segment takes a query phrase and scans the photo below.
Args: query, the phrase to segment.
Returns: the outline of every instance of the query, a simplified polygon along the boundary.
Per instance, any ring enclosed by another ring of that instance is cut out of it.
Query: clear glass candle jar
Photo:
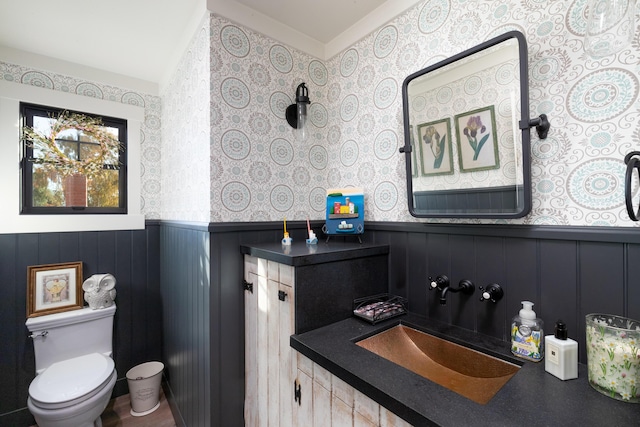
[[[586,319],[586,335],[588,374],[589,382],[593,388],[610,397],[627,402],[640,403],[640,322],[630,319],[614,315],[602,314],[587,314]]]
[[[636,0],[589,0],[587,8],[588,14],[586,29],[585,49],[587,53],[596,58],[614,54],[626,47],[632,42],[636,30],[635,22]]]

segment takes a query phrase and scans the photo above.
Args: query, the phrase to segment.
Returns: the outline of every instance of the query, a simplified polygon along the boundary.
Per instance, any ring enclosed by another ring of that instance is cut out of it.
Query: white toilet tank
[[[112,356],[113,321],[116,308],[115,304],[107,308],[94,310],[88,307],[81,309],[30,318],[26,320],[26,325],[33,337],[36,373],[40,373],[54,363],[80,356],[93,353],[101,353],[107,356]]]

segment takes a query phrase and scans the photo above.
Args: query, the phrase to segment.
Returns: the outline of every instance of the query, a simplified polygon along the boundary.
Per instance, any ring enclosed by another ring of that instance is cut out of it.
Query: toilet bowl
[[[117,373],[112,359],[99,353],[95,353],[53,364],[33,380],[29,388],[28,408],[36,420],[39,427],[101,427],[100,416],[109,402],[117,377]]]
[[[36,376],[30,384],[27,405],[39,427],[98,427],[102,425],[100,416],[108,404],[117,378],[117,372],[112,357],[112,331],[115,306],[106,309],[92,310],[88,308],[29,319],[26,324],[32,334],[36,364]]]

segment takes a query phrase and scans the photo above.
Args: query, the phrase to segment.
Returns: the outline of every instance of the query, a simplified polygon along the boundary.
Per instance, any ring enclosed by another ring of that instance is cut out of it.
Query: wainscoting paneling
[[[419,233],[406,233],[406,260],[400,264],[404,266],[404,275],[407,286],[407,297],[410,302],[408,305],[409,311],[420,313],[427,313],[427,296],[425,293],[424,288],[419,286],[420,282],[426,284],[425,279],[428,275],[428,268],[424,260],[424,255],[427,245],[427,235]]]
[[[167,378],[184,425],[191,426],[211,426],[211,414],[213,410],[210,406],[211,374],[210,365],[217,363],[218,355],[210,348],[210,313],[209,309],[210,277],[210,264],[209,233],[205,230],[162,225],[160,235],[160,265],[163,323],[163,354],[165,361]]]
[[[83,260],[85,278],[94,273],[112,272],[118,280],[114,354],[119,377],[114,396],[128,392],[124,375],[130,367],[148,360],[162,360],[166,366],[165,374],[179,410],[175,420],[182,426],[243,426],[242,397],[244,393],[244,337],[241,244],[277,241],[283,235],[280,223],[226,223],[201,226],[165,222],[147,224],[146,230],[134,231],[0,235],[0,274],[3,297],[0,301],[0,338],[5,346],[0,354],[0,426],[28,426],[34,422],[26,408],[27,388],[34,375],[33,348],[24,325],[26,300],[26,266]],[[410,311],[508,341],[510,320],[519,310],[521,300],[532,299],[550,334],[555,321],[561,317],[569,326],[569,335],[580,343],[580,362],[586,362],[584,315],[595,310],[640,319],[640,230],[613,228],[458,225],[441,225],[414,223],[366,223],[363,241],[389,244],[389,291],[408,298]],[[455,287],[462,278],[472,280],[477,287],[496,281],[505,289],[505,297],[496,304],[479,301],[479,291],[469,298],[459,294],[449,294],[445,307],[439,304],[437,293],[427,291],[427,275],[447,274]],[[287,224],[295,241],[303,241],[306,223]],[[311,227],[319,230],[323,222],[315,220]]]
[[[212,284],[211,303],[216,309],[212,314],[211,328],[215,330],[212,348],[217,356],[212,367],[212,398],[214,412],[212,425],[221,426],[244,426],[242,418],[244,404],[244,290],[242,286],[243,268],[243,257],[238,253],[242,239],[250,236],[234,232],[228,233],[212,233],[211,245],[212,263]],[[242,382],[237,381],[242,378]]]
[[[555,320],[562,318],[569,326],[570,336],[580,343],[580,362],[586,363],[584,316],[589,311],[603,311],[640,319],[640,265],[640,231],[635,229],[521,226],[445,225],[394,223],[366,223],[363,241],[389,244],[389,291],[407,297],[410,311],[501,339],[508,345],[511,318],[520,310],[522,300],[533,300],[537,314],[545,321],[547,333],[551,333]],[[226,398],[241,396],[240,390],[243,386],[243,346],[237,326],[242,321],[235,310],[241,310],[243,297],[239,290],[242,277],[241,256],[236,249],[240,243],[274,242],[281,238],[281,225],[277,223],[252,223],[248,224],[211,224],[212,306],[224,308],[219,315],[212,315],[212,361],[220,355],[220,366],[212,369],[213,393],[212,408],[220,408],[221,414],[210,424],[217,426],[242,426],[242,412],[234,405],[221,404],[225,398],[224,388],[230,391]],[[469,299],[460,294],[449,294],[446,306],[440,306],[437,293],[427,291],[427,275],[447,274],[455,287],[462,278],[473,281],[477,288],[496,281],[505,289],[505,297],[497,303],[479,301],[479,289]],[[304,238],[304,224],[288,224],[295,242]],[[230,344],[224,343],[225,332]]]
[[[25,327],[26,309],[27,266],[78,261],[83,261],[83,278],[99,273],[111,273],[116,277],[117,303],[114,331],[114,358],[119,377],[113,395],[118,396],[129,392],[125,377],[128,369],[140,363],[151,360],[161,360],[161,312],[158,304],[159,296],[157,241],[158,225],[149,224],[145,230],[71,233],[48,233],[6,234],[0,235],[0,271],[2,295],[0,299],[0,338],[3,348],[0,354],[0,426],[31,426],[35,422],[26,407],[29,385],[35,374],[33,347]]]
[[[282,237],[281,223],[211,224],[207,226],[163,220],[160,235],[160,251],[164,355],[167,366],[166,374],[179,414],[174,414],[178,425],[239,427],[243,426],[244,378],[244,330],[243,257],[240,251],[240,244],[276,241]],[[306,222],[286,225],[295,241],[303,241]]]
[[[625,271],[626,275],[624,279],[625,286],[623,290],[625,298],[626,307],[629,307],[628,312],[630,317],[637,320],[640,320],[640,244],[638,245],[627,245],[624,259],[625,261]],[[605,296],[606,294],[606,287],[605,289]]]
[[[593,312],[612,313],[640,320],[640,230],[613,228],[449,225],[381,223],[367,223],[365,238],[378,243],[402,240],[398,237],[404,234],[407,250],[391,243],[390,250],[406,254],[406,264],[398,262],[398,258],[390,253],[390,284],[396,276],[407,276],[407,290],[403,293],[400,285],[391,290],[409,298],[409,311],[508,341],[511,320],[518,312],[523,300],[534,301],[536,314],[545,322],[545,333],[552,333],[555,322],[560,318],[568,325],[570,337],[579,341],[579,361],[586,364],[584,315]],[[462,279],[471,280],[476,286],[476,292],[469,298],[461,294],[448,294],[446,306],[440,306],[437,292],[427,290],[427,277],[445,273],[450,279],[453,287]],[[499,303],[480,302],[478,288],[493,282],[499,283],[506,295]]]

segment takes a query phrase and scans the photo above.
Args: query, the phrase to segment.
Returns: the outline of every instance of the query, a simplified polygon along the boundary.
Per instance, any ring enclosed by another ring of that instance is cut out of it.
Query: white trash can
[[[144,416],[154,411],[160,406],[159,397],[160,386],[164,364],[160,362],[151,361],[138,365],[130,369],[126,374],[129,389],[132,408],[130,412],[132,416]]]

